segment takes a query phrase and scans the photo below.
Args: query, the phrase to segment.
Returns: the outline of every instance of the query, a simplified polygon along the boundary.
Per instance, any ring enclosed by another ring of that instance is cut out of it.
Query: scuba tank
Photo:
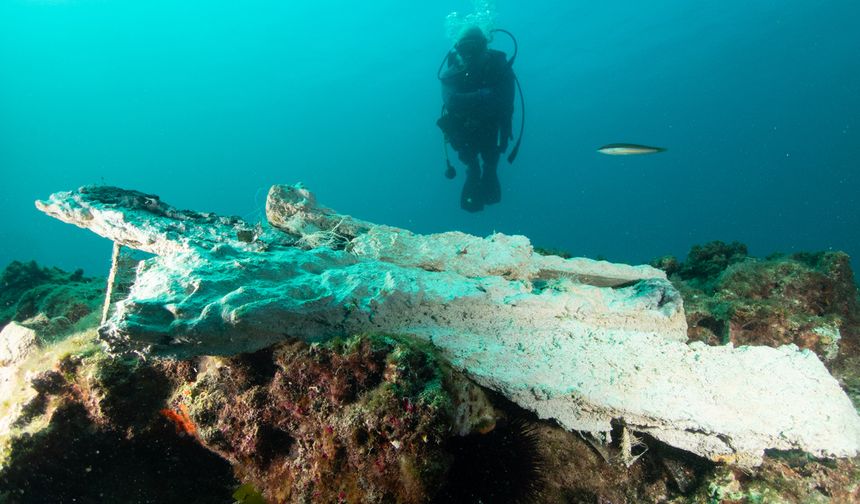
[[[521,121],[519,134],[514,146],[507,157],[508,163],[513,163],[517,156],[521,145],[524,130],[525,118],[525,109],[524,98],[520,82],[514,73],[514,79],[520,100],[521,116]],[[446,78],[441,74],[447,62],[449,67],[454,66],[459,59],[456,43],[445,55],[437,71],[437,77],[441,82]],[[448,148],[449,142],[443,133],[443,148],[446,164],[445,176],[450,179],[456,177],[456,172],[453,165],[450,160]],[[492,29],[489,34],[498,32],[503,33],[509,37],[513,43],[514,47],[514,53],[507,62],[508,67],[512,67],[518,54],[518,45],[516,39],[512,33],[503,29]],[[442,110],[442,121],[445,117],[445,107],[443,103]]]

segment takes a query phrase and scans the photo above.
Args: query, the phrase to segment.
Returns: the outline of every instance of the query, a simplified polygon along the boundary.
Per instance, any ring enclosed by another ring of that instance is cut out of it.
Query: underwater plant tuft
[[[238,487],[232,495],[232,497],[237,500],[233,504],[266,504],[266,502],[262,495],[257,491],[251,483],[244,483]]]
[[[695,278],[706,281],[714,278],[729,266],[745,259],[748,255],[747,245],[734,241],[728,244],[718,240],[701,245],[694,245],[688,254],[687,259],[680,267],[679,272],[680,277],[685,280]]]

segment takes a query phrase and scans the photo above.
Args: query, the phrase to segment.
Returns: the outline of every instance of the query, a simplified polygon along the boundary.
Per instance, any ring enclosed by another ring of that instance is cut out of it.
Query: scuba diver
[[[466,179],[461,192],[460,205],[465,211],[474,212],[482,210],[484,206],[501,202],[501,191],[497,170],[500,155],[507,150],[509,140],[513,139],[512,126],[513,104],[516,85],[520,92],[521,108],[523,103],[522,92],[512,67],[516,54],[516,40],[508,31],[496,29],[489,33],[502,32],[510,36],[515,46],[514,54],[509,61],[504,52],[488,48],[488,39],[480,28],[474,26],[465,32],[446,56],[439,68],[437,75],[442,84],[443,105],[442,114],[436,123],[444,133],[444,145],[447,168],[445,176],[450,179],[456,177],[456,172],[448,157],[447,144],[451,145],[466,168]],[[519,139],[508,157],[509,164],[516,157],[522,137],[522,124]],[[442,71],[447,62],[447,70]]]

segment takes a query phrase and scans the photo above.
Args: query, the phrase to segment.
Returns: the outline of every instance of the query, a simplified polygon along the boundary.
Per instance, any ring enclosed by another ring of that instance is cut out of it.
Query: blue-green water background
[[[425,232],[457,230],[483,235],[496,231],[528,235],[536,245],[565,248],[576,255],[636,263],[667,253],[683,257],[691,245],[715,239],[745,241],[753,254],[841,248],[860,259],[860,214],[857,197],[860,151],[860,3],[853,0],[758,0],[714,2],[617,0],[604,2],[497,1],[498,25],[516,33],[521,49],[515,68],[525,90],[528,121],[523,148],[514,166],[502,165],[503,202],[473,216],[457,207],[462,178],[450,182],[442,176],[441,137],[434,123],[441,105],[436,70],[449,45],[443,20],[450,11],[470,12],[469,1],[350,1],[0,0],[0,264],[19,258],[103,275],[108,269],[110,242],[36,212],[32,200],[88,184],[115,185],[153,193],[177,207],[260,218],[266,190],[273,183],[305,182],[323,204],[364,219]],[[594,149],[609,142],[634,142],[668,147],[665,154],[629,158],[603,156]],[[510,43],[499,37],[494,46],[510,51]]]

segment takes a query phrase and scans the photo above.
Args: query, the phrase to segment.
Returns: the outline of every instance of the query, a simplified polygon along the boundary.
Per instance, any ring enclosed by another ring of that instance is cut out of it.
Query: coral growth
[[[185,404],[179,404],[179,411],[175,411],[170,409],[165,408],[160,410],[160,413],[174,424],[176,428],[177,434],[183,434],[192,435],[196,434],[196,427],[188,414],[188,410]]]

